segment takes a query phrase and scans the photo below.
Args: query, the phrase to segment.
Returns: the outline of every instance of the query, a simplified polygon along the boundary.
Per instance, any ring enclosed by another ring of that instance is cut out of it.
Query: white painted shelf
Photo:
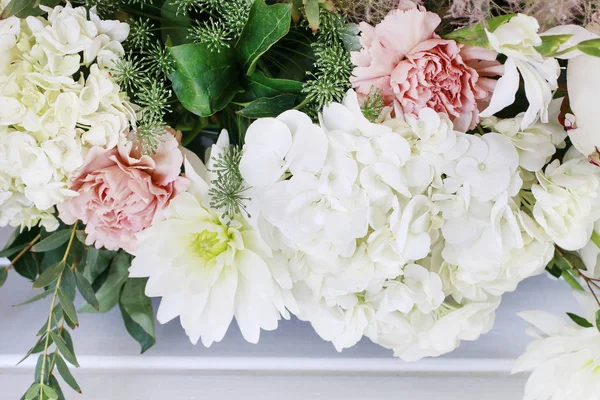
[[[519,310],[540,309],[562,312],[578,309],[566,285],[553,281],[545,275],[523,282],[516,293],[507,294],[498,312],[495,328],[476,342],[464,342],[457,351],[439,358],[407,363],[393,358],[391,352],[373,344],[366,339],[353,348],[337,353],[331,344],[323,341],[313,332],[309,324],[297,320],[283,321],[277,331],[262,333],[259,344],[253,345],[245,342],[236,326],[232,326],[225,339],[209,348],[191,345],[177,321],[157,326],[157,345],[140,357],[138,345],[128,336],[117,309],[103,315],[80,315],[80,327],[73,334],[76,349],[82,368],[74,372],[85,393],[79,397],[65,388],[68,399],[97,400],[124,400],[265,399],[359,399],[368,400],[400,398],[404,400],[445,399],[475,400],[521,399],[526,376],[509,376],[514,359],[522,353],[529,341],[525,333],[526,324],[515,315]],[[35,357],[16,368],[16,363],[35,342],[35,335],[45,318],[48,306],[38,303],[18,308],[11,307],[35,294],[29,282],[12,272],[0,293],[0,400],[18,400],[31,381]]]

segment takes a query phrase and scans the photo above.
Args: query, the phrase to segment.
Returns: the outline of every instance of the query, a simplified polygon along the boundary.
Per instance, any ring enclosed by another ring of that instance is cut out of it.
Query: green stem
[[[59,289],[61,284],[64,272],[64,268],[56,282],[49,312],[48,322],[46,328],[46,336],[44,345],[43,356],[40,375],[40,393],[39,398],[43,399],[43,392],[46,361],[49,356],[48,352],[50,335],[55,307]],[[76,232],[78,223],[75,223],[72,229],[71,235],[65,252],[61,262],[65,263],[68,257]]]

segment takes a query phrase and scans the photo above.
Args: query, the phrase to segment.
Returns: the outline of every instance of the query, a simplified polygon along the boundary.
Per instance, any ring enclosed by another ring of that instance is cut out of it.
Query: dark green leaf
[[[126,328],[131,336],[140,344],[141,348],[141,353],[143,353],[149,349],[154,345],[156,341],[154,336],[149,334],[128,315],[120,303],[119,306],[124,322]]]
[[[48,296],[54,292],[51,290],[47,290],[40,293],[25,301],[14,306],[14,307],[21,306],[32,303],[47,297]]]
[[[582,271],[588,270],[587,269],[580,256],[576,253],[557,248],[555,252],[554,260],[558,267],[564,270],[569,270],[573,273],[575,269]]]
[[[355,51],[360,51],[362,47],[360,43],[360,39],[359,35],[360,33],[360,29],[359,25],[355,24],[347,24],[345,28],[341,33],[341,38],[343,43],[346,50],[350,52]]]
[[[128,315],[149,334],[154,336],[155,325],[154,322],[154,313],[150,299],[145,294],[145,290],[147,279],[133,278],[127,280],[123,287],[120,298],[120,303]]]
[[[173,1],[165,1],[161,9],[161,16],[163,19],[163,27],[161,30],[162,39],[166,44],[169,39],[171,41],[171,46],[185,44],[190,42],[188,35],[189,29],[192,25],[191,21],[188,15],[187,11],[178,13],[178,5]]]
[[[210,116],[226,107],[234,97],[242,88],[235,59],[235,53],[229,49],[224,49],[220,52],[215,53],[210,51],[206,44],[197,43],[171,47],[170,51],[176,61],[176,70],[169,77],[173,85],[173,89],[181,103],[186,109],[199,116]]]
[[[70,350],[64,340],[55,333],[55,331],[51,331],[50,334],[59,351],[68,362],[77,367],[79,367],[79,365],[72,349],[72,347]]]
[[[488,46],[488,41],[486,33],[486,29],[492,32],[504,23],[508,21],[516,15],[514,14],[508,14],[488,19],[486,21],[460,29],[454,31],[445,36],[446,39],[451,39],[463,44],[467,44],[475,46],[484,47]]]
[[[268,78],[261,72],[257,72],[248,77],[245,91],[236,96],[235,101],[241,103],[250,102],[260,98],[273,97],[286,94],[295,94],[302,97],[303,82],[298,81],[283,79]]]
[[[61,388],[57,380],[54,376],[55,375],[51,375],[49,378],[49,384],[56,392],[58,396],[57,400],[65,400],[65,398]]]
[[[34,7],[38,3],[34,0],[13,0],[9,2],[0,15],[0,19],[5,19],[11,16],[15,15],[21,17],[23,12]]]
[[[247,118],[254,118],[275,117],[287,110],[293,109],[296,106],[297,96],[292,94],[287,94],[269,98],[261,98],[252,102],[242,109],[239,114]]]
[[[31,349],[30,348],[26,354],[17,364],[18,365],[20,364],[30,356],[33,354],[36,354],[42,352],[45,347],[45,335],[41,336],[35,344]],[[52,343],[52,339],[50,336],[48,344],[50,346]]]
[[[289,32],[291,21],[291,4],[284,4],[266,5],[263,0],[255,0],[250,11],[248,21],[244,28],[236,46],[242,57],[244,65],[244,69],[248,75],[253,74],[258,59],[272,46]]]
[[[17,273],[26,278],[30,280],[34,281],[38,275],[39,271],[39,266],[34,253],[27,252],[17,261],[13,263],[13,267]]]
[[[100,306],[93,289],[91,285],[85,277],[79,271],[75,271],[76,284],[78,289],[82,296],[86,301],[86,302],[99,311]]]
[[[43,385],[42,388],[44,393],[48,398],[50,400],[54,400],[58,399],[58,395],[54,389],[49,386],[45,385]]]
[[[28,246],[30,244],[26,243],[21,244],[13,246],[9,248],[3,249],[5,250],[0,251],[0,257],[4,258],[5,257],[10,257],[18,253]]]
[[[88,303],[81,307],[80,311],[93,313],[97,312],[104,313],[113,308],[118,302],[121,289],[128,276],[128,269],[130,265],[130,256],[123,252],[118,252],[113,258],[109,269],[107,278],[95,294],[100,306],[98,311]]]
[[[38,396],[40,389],[41,384],[39,383],[34,383],[25,394],[25,399],[27,400],[31,400]]]
[[[593,39],[580,42],[577,46],[577,49],[581,51],[586,54],[597,57],[600,57],[600,38],[596,38],[598,39]]]
[[[5,283],[7,279],[8,275],[8,269],[6,268],[1,268],[0,266],[0,287],[2,287]]]
[[[48,380],[48,375],[50,367],[50,357],[45,357],[45,355],[44,354],[40,354],[37,361],[35,371],[34,378],[35,376],[35,382],[40,383],[41,371],[42,365],[45,361],[44,373],[43,382],[47,382]]]
[[[569,40],[573,35],[566,34],[564,35],[553,35],[541,36],[542,44],[536,47],[536,49],[541,55],[546,56],[551,56],[558,52],[561,46]]]
[[[596,327],[600,332],[600,310],[597,310],[595,314],[595,319]]]
[[[77,230],[76,233],[76,237],[79,241],[81,243],[84,245],[86,245],[86,240],[87,236],[84,230]]]
[[[71,373],[67,365],[60,355],[56,355],[55,364],[61,376],[66,383],[74,390],[80,393],[82,392],[81,389]]]
[[[99,250],[93,247],[89,247],[87,251],[86,265],[83,274],[91,284],[104,272],[108,269],[112,260],[114,253],[110,252],[106,250]]]
[[[33,252],[47,252],[55,249],[66,243],[69,239],[71,235],[71,229],[65,229],[53,233],[33,246],[32,249]]]
[[[73,302],[63,290],[59,288],[58,291],[58,297],[63,310],[65,315],[76,325],[78,325],[78,320],[75,308]]]
[[[66,265],[62,261],[45,270],[40,276],[34,283],[33,286],[35,288],[42,288],[47,286],[56,281],[63,271]]]
[[[76,279],[74,274],[70,267],[67,265],[63,272],[63,274],[61,282],[60,287],[64,293],[72,302],[75,300],[76,292]]]
[[[578,325],[584,328],[589,328],[593,327],[593,324],[592,324],[584,318],[575,314],[567,312],[567,314],[571,320],[577,324]]]

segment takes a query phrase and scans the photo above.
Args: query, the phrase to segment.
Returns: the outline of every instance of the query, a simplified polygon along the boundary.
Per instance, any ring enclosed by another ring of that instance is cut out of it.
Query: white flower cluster
[[[24,19],[13,17],[0,21],[0,141],[0,226],[32,227],[39,222],[48,230],[56,229],[58,223],[54,215],[54,205],[75,194],[67,189],[67,180],[77,168],[82,165],[88,148],[92,146],[114,147],[120,137],[136,119],[136,111],[114,81],[108,68],[116,58],[125,54],[121,42],[125,40],[129,32],[129,25],[116,21],[102,21],[93,8],[88,14],[85,8],[73,8],[68,2],[66,7],[43,8],[48,14],[47,18],[31,17]],[[90,70],[86,77],[81,72],[82,65]]]
[[[596,325],[595,313],[597,309],[597,304],[590,294],[586,294],[582,292],[574,292],[584,311],[581,317],[587,321],[587,327],[583,327],[572,322],[567,322],[558,316],[542,311],[526,311],[519,315],[533,326],[527,332],[535,339],[527,348],[526,353],[518,359],[512,373],[528,371],[532,372],[525,389],[524,400],[553,400],[576,399],[595,400],[599,398],[600,388],[600,333]]]
[[[370,123],[362,114],[355,93],[350,91],[342,104],[332,104],[324,109],[318,126],[300,112],[288,111],[276,118],[259,120],[248,128],[240,169],[245,180],[254,188],[252,208],[253,221],[271,248],[287,261],[294,284],[292,291],[299,309],[298,317],[309,321],[322,338],[332,342],[338,350],[352,346],[365,336],[406,360],[440,355],[456,348],[462,340],[474,340],[490,329],[502,294],[514,290],[520,281],[543,271],[553,254],[552,241],[529,214],[521,210],[521,192],[525,166],[536,172],[553,152],[547,151],[540,163],[538,154],[525,157],[531,143],[563,141],[546,130],[533,128],[526,133],[533,137],[521,139],[522,132],[490,133],[480,136],[456,132],[447,116],[426,108],[415,118],[389,120],[381,124]]]

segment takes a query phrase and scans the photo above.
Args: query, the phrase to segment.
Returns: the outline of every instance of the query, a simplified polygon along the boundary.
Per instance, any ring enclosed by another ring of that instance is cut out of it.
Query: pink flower
[[[391,107],[396,116],[401,117],[405,114],[417,115],[422,108],[430,108],[447,114],[453,121],[456,129],[463,131],[475,128],[479,120],[479,110],[486,107],[497,81],[489,77],[501,75],[503,71],[502,65],[496,61],[497,52],[459,44],[454,41],[442,39],[434,33],[441,20],[439,16],[423,9],[414,8],[405,11],[397,10],[389,14],[381,23],[374,27],[366,23],[361,23],[361,52],[352,52],[352,61],[356,65],[351,82],[362,98],[377,90],[383,96],[385,105]]]
[[[131,253],[135,251],[137,246],[136,234],[150,226],[155,216],[159,214],[177,194],[186,190],[188,183],[187,179],[180,176],[183,159],[177,139],[170,133],[165,134],[154,155],[141,155],[133,146],[131,142],[121,138],[118,146],[108,151],[99,147],[93,147],[87,155],[85,164],[78,172],[70,187],[80,195],[58,205],[60,218],[68,225],[80,220],[86,225],[85,231],[87,235],[86,244],[99,248],[104,247],[110,250],[117,250],[121,248]]]

